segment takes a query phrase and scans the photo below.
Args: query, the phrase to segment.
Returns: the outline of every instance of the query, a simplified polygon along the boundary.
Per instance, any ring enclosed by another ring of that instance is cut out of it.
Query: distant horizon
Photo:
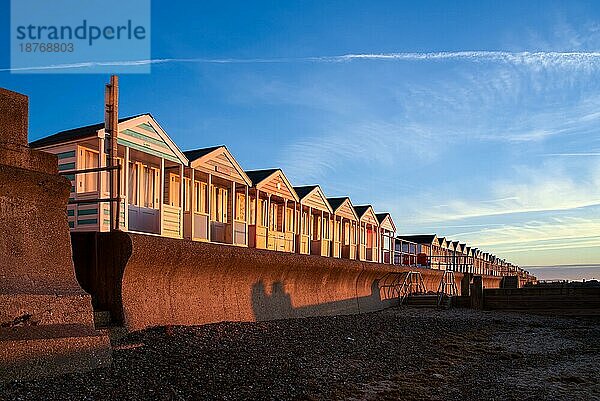
[[[572,281],[593,280],[600,280],[600,264],[565,264],[563,265],[533,266],[521,266],[526,270],[538,278],[538,280],[568,280]]]

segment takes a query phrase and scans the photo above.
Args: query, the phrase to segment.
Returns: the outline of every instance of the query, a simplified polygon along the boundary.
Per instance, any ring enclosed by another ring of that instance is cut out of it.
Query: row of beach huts
[[[168,237],[312,255],[497,276],[517,275],[526,281],[529,277],[527,272],[505,260],[463,243],[434,235],[397,235],[397,229],[390,213],[378,212],[370,205],[354,205],[349,197],[327,197],[319,185],[293,186],[281,169],[244,170],[224,145],[182,152],[150,114],[143,114],[118,120],[119,214],[113,214],[121,230]],[[59,171],[72,182],[70,202],[67,209],[69,226],[72,231],[109,232],[112,224],[110,203],[98,199],[109,199],[109,172],[101,169],[107,165],[108,143],[104,122],[60,132],[32,142],[29,146],[58,155]],[[93,170],[87,173],[79,173],[83,170]]]

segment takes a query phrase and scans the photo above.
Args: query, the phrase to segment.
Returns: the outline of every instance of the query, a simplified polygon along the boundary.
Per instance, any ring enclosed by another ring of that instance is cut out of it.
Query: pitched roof
[[[62,131],[31,142],[30,142],[29,146],[33,148],[37,148],[56,144],[71,141],[88,137],[94,135],[97,131],[103,129],[105,126],[105,122],[99,123]],[[145,115],[152,115],[149,113],[143,113],[137,115],[126,117],[119,119],[119,123],[125,122],[132,119]]]
[[[232,167],[239,177],[236,177],[244,181],[248,186],[252,186],[252,181],[225,145],[221,145],[210,147],[197,149],[184,152],[184,154],[189,161],[189,167],[196,168],[201,168],[201,166],[207,167],[207,161],[212,158],[224,155],[226,159],[225,161],[221,160],[221,164],[225,163],[229,163],[228,167]],[[214,171],[222,172],[217,166],[211,164],[210,169],[214,168]],[[235,177],[235,174],[227,170],[226,174],[231,177]]]
[[[420,244],[431,244],[434,240],[436,237],[435,233],[430,235],[410,235],[398,236],[399,239],[408,241]]]
[[[246,170],[245,172],[251,180],[254,186],[255,186],[273,174],[278,171],[280,171],[280,169],[265,169],[261,170]]]
[[[361,218],[371,206],[369,205],[360,205],[358,206],[354,206],[354,208],[359,218]]]
[[[294,186],[294,190],[295,190],[300,199],[302,199],[312,191],[319,186],[317,185],[310,185],[306,186]]]
[[[376,216],[380,224],[381,223],[382,223],[384,219],[388,216],[392,217],[391,216],[391,214],[386,212],[382,213],[376,213]]]
[[[221,145],[217,146],[209,147],[185,151],[183,152],[190,162],[199,158],[207,154],[211,153],[211,152],[220,148],[226,148],[225,145]]]
[[[387,220],[389,222],[389,226],[386,228],[391,228],[395,234],[396,228],[396,227],[391,214],[387,212],[382,212],[384,213],[376,213],[376,217],[380,226],[381,227],[385,229],[386,227],[384,222]]]
[[[319,185],[310,185],[306,186],[298,186],[293,188],[298,197],[301,202],[308,202],[313,203],[313,208],[319,206],[324,206],[329,213],[333,213],[333,209],[329,203],[325,195]]]
[[[345,201],[347,198],[349,201],[349,197],[335,197],[333,198],[327,198],[327,200],[334,211],[338,209]]]

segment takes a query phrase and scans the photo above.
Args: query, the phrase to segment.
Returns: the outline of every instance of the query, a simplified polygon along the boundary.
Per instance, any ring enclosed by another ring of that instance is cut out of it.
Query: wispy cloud
[[[176,63],[221,64],[293,63],[333,63],[357,61],[451,61],[490,62],[538,68],[558,67],[563,68],[600,68],[600,52],[541,52],[471,51],[443,52],[425,52],[345,54],[346,55],[298,57],[276,58],[161,58],[154,59],[89,62],[13,68],[1,68],[0,72],[37,71],[41,70],[70,69],[83,69],[96,67],[117,66],[138,66],[142,65]]]
[[[547,162],[536,168],[522,166],[506,171],[507,175],[515,178],[502,178],[490,181],[487,188],[482,188],[484,193],[491,193],[494,198],[490,200],[482,199],[456,199],[446,202],[448,206],[440,210],[433,209],[419,213],[418,219],[429,222],[457,221],[476,218],[542,212],[568,210],[600,205],[600,172],[597,166],[593,165],[578,169],[578,174],[573,174],[561,162]]]
[[[600,156],[600,152],[585,152],[583,153],[550,153],[543,155],[546,156],[550,156],[569,157],[593,157]]]

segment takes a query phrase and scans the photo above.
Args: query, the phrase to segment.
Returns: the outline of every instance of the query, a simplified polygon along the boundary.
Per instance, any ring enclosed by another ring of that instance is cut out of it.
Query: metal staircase
[[[452,297],[458,295],[458,288],[455,282],[454,271],[446,270],[443,274],[436,292],[432,292],[428,293],[423,280],[422,274],[418,271],[400,272],[389,273],[383,276],[379,281],[380,299],[386,300],[398,298],[399,305],[408,305],[413,307],[434,308],[436,307],[448,309],[451,305]]]
[[[426,293],[426,289],[424,283],[421,273],[417,271],[408,271],[410,272],[388,273],[379,280],[380,298],[383,299],[387,299],[398,298],[399,303],[401,306],[410,294],[422,294]]]
[[[458,296],[458,289],[455,281],[454,272],[450,270],[445,270],[437,290],[437,307],[450,307],[451,301],[451,296]]]

